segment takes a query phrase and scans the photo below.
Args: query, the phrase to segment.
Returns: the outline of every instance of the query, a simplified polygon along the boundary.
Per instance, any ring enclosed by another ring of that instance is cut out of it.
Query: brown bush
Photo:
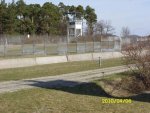
[[[139,42],[132,44],[128,45],[123,49],[125,50],[121,53],[123,53],[125,57],[125,62],[134,74],[135,76],[136,77],[143,82],[146,88],[149,89],[150,87],[150,42],[148,39],[147,41]],[[134,65],[129,65],[132,63],[134,63]],[[138,90],[138,87],[137,88]]]

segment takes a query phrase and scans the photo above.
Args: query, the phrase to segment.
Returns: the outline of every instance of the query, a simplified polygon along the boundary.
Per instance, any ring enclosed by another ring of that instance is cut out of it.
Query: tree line
[[[54,4],[50,2],[46,2],[42,5],[38,4],[27,4],[22,0],[20,0],[16,2],[13,0],[12,1],[11,3],[5,3],[5,0],[1,0],[0,9],[0,34],[39,34],[58,35],[66,35],[67,33],[67,19],[65,16],[65,12],[79,12],[81,16],[77,15],[79,18],[83,17],[84,20],[85,18],[88,28],[88,32],[89,34],[93,34],[94,28],[94,26],[97,21],[97,16],[94,9],[92,7],[88,6],[85,8],[84,7],[80,5],[76,6],[72,5],[72,6],[65,5],[65,4],[61,2],[57,5]]]

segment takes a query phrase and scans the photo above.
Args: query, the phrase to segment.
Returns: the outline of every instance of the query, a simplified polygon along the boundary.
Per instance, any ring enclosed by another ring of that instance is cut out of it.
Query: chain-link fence
[[[38,56],[47,55],[58,55],[71,54],[82,53],[99,52],[118,51],[122,50],[121,49],[121,44],[120,40],[105,40],[97,41],[99,40],[89,41],[85,36],[84,40],[78,40],[67,43],[67,38],[64,36],[60,37],[56,36],[50,36],[44,35],[40,36],[33,36],[27,37],[26,35],[18,36],[1,35],[0,38],[0,57],[17,56],[30,56],[34,55]]]

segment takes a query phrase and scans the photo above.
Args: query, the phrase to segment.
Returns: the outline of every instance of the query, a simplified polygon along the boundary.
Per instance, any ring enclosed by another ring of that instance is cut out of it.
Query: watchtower
[[[80,14],[81,13],[73,12],[68,12],[70,13],[66,13],[68,18],[67,29],[67,41],[69,42],[78,38],[78,37],[83,35],[83,20]]]

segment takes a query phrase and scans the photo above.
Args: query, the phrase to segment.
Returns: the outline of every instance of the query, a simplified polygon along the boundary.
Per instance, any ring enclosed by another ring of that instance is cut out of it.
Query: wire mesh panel
[[[109,49],[114,49],[115,45],[115,41],[110,41],[108,42],[109,46]]]
[[[34,38],[32,37],[28,38],[27,36],[22,36],[22,44],[21,42],[22,48],[22,54],[25,55],[33,55],[35,51],[35,45]]]
[[[86,52],[93,52],[94,50],[94,43],[92,42],[87,42],[84,44],[86,44],[85,48],[86,46]]]
[[[0,40],[0,56],[4,56],[4,41],[1,37]]]
[[[102,41],[101,44],[101,51],[104,52],[113,52],[114,50],[114,41]]]
[[[117,51],[121,51],[121,42],[120,41],[116,41],[114,44],[114,50]]]
[[[45,41],[45,51],[47,55],[59,55],[57,54],[62,55],[66,54],[67,50],[67,42],[65,37],[52,36],[48,36]]]
[[[101,49],[109,49],[109,42],[107,41],[103,41],[99,44],[101,44]]]
[[[24,44],[23,47],[23,55],[30,55],[34,54],[34,50],[35,52],[34,47],[35,49],[34,45],[35,44]]]
[[[100,42],[94,42],[94,52],[100,52],[101,50]]]
[[[71,54],[72,53],[77,53],[77,43],[68,43],[67,48],[68,46],[68,51],[67,52]]]
[[[56,43],[46,43],[46,54],[49,55],[56,55],[58,52],[58,44]]]
[[[36,56],[43,55],[59,55],[72,54],[79,53],[98,52],[105,52],[120,51],[121,49],[121,43],[119,39],[117,40],[113,40],[115,39],[108,40],[106,39],[101,41],[99,40],[92,40],[93,38],[90,40],[87,38],[83,38],[82,40],[78,40],[80,39],[71,42],[67,42],[67,38],[63,36],[62,37],[58,36],[39,35],[33,35],[29,37],[27,35],[21,36],[22,35],[15,36],[3,35],[5,36],[0,36],[0,55],[1,57],[6,56],[19,56],[34,55],[38,55]]]
[[[20,44],[21,42],[21,40],[19,36],[13,36],[5,35],[7,36],[3,37],[3,48],[4,52],[3,50],[4,56],[21,56],[21,55],[22,51],[21,53],[22,49]]]
[[[22,54],[22,50],[21,45],[12,45],[8,44],[10,45],[5,45],[5,55],[8,56],[21,56]]]
[[[37,55],[42,55],[46,54],[45,51],[45,46],[42,44],[35,44],[35,49],[34,54]]]
[[[85,53],[85,49],[86,51],[85,46],[86,46],[85,43],[77,43],[77,53]]]
[[[45,37],[46,36],[40,37],[41,36],[37,36],[35,37],[34,38],[34,45],[35,43],[34,54],[37,55],[45,55],[46,53],[46,49],[45,51],[46,46],[45,42],[46,44],[45,40],[46,42]]]
[[[67,52],[67,43],[58,43],[58,54],[61,55],[65,55]]]
[[[2,45],[0,45],[0,56],[4,56],[4,46]]]

